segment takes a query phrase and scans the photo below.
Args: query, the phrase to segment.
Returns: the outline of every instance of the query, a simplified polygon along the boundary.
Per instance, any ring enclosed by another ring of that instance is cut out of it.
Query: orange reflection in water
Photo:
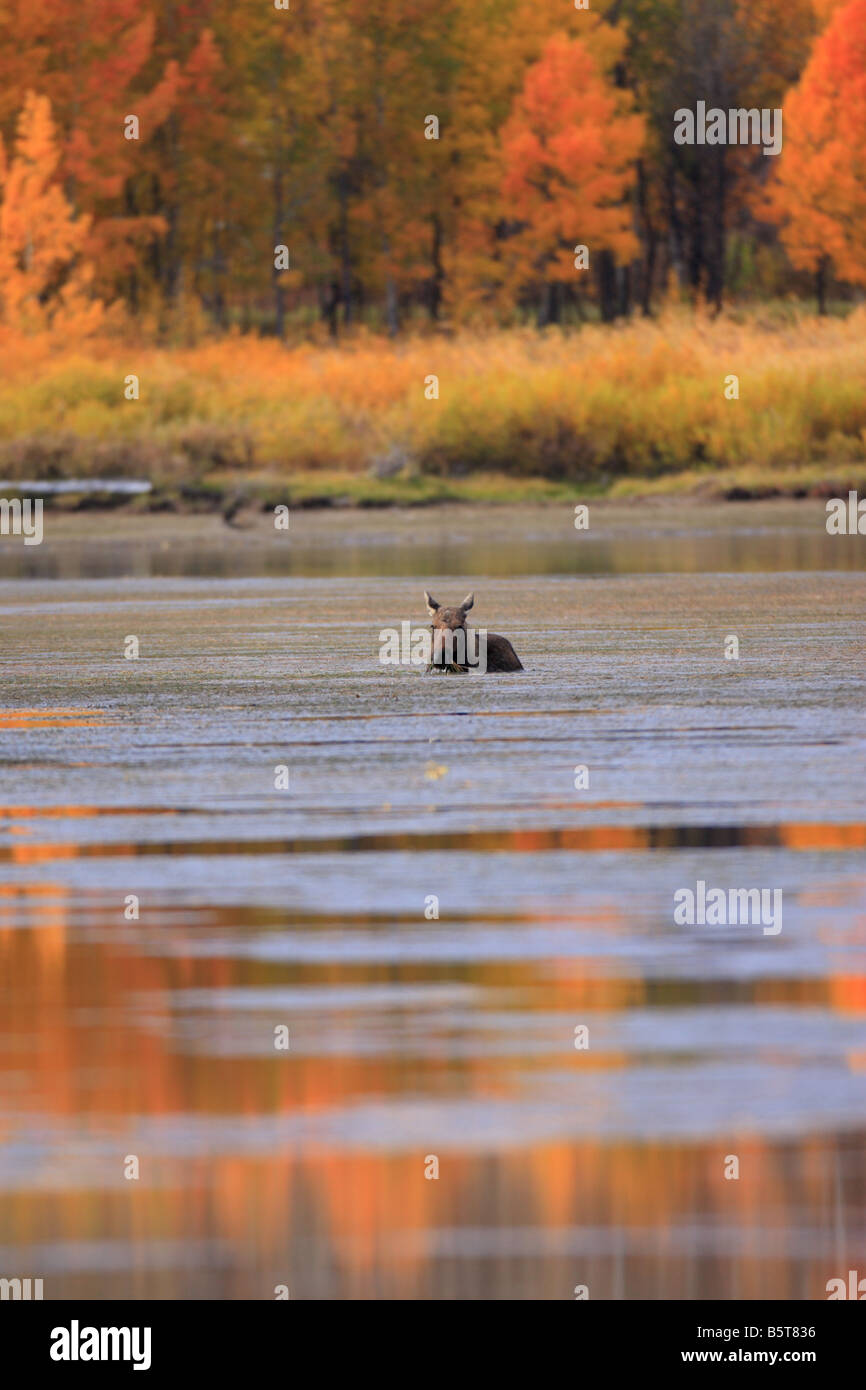
[[[33,710],[0,709],[0,730],[33,729],[53,728],[64,729],[75,727],[105,727],[118,721],[101,720],[94,717],[103,714],[102,709],[59,709],[42,708]]]
[[[0,846],[0,862],[42,862],[57,858],[111,858],[132,856],[195,855],[234,855],[293,854],[404,850],[408,851],[457,850],[481,852],[539,853],[553,850],[592,853],[651,851],[681,848],[783,847],[801,852],[854,850],[866,847],[866,823],[835,824],[781,823],[738,826],[630,826],[606,825],[563,828],[468,830],[449,832],[390,832],[304,838],[160,841],[85,843],[75,842]],[[86,815],[89,808],[78,808],[73,814]],[[156,814],[167,814],[164,808],[156,808]]]
[[[283,1117],[326,1114],[359,1105],[411,1106],[420,1094],[447,1107],[457,1098],[521,1100],[532,1091],[527,1082],[572,1069],[621,1070],[637,1063],[622,1051],[578,1053],[568,1046],[542,1055],[422,1054],[397,1046],[369,1056],[335,1051],[226,1055],[213,1046],[238,1024],[228,1005],[216,1005],[212,1033],[180,1032],[179,990],[404,984],[441,980],[443,971],[417,963],[295,966],[147,952],[125,930],[121,911],[101,909],[87,919],[97,938],[83,941],[61,885],[24,884],[0,890],[0,1072],[6,1145],[29,1145],[33,1156],[0,1193],[1,1243],[19,1250],[21,1269],[46,1278],[46,1296],[272,1298],[275,1284],[288,1283],[293,1298],[570,1298],[575,1284],[589,1284],[592,1297],[823,1297],[823,1284],[856,1257],[862,1201],[862,1138],[829,1135],[777,1143],[745,1130],[695,1142],[633,1140],[492,1143],[470,1151],[439,1143],[436,1124],[396,1151],[376,1133],[369,1148],[329,1142],[264,1142],[245,1154],[238,1137]],[[523,1012],[562,1016],[564,1038],[582,1009],[624,1015],[653,1001],[640,975],[588,976],[578,959],[541,962],[469,961],[451,975],[476,991],[479,1014],[503,1009],[510,988]],[[755,981],[753,999],[866,1014],[866,981]],[[158,1119],[193,1137],[203,1123],[210,1137],[188,1153],[147,1140],[147,1122]],[[238,909],[200,910],[197,926],[211,932],[239,922]],[[125,1183],[121,1169],[128,1153],[139,1156],[141,1178]],[[727,1182],[723,1167],[732,1152],[740,1158],[741,1179]],[[423,1176],[430,1155],[439,1155],[439,1179]],[[170,930],[155,914],[147,932]],[[688,987],[680,986],[677,1000],[689,1004]],[[336,1011],[351,1022],[354,1005]]]

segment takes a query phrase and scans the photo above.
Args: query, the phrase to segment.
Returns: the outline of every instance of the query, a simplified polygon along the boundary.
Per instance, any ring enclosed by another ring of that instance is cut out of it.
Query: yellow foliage
[[[140,400],[130,404],[122,393],[131,358],[129,342],[105,337],[59,349],[54,336],[0,336],[0,446],[38,429],[43,436],[80,441],[75,467],[117,441],[135,442],[140,458],[169,459],[172,476],[227,467],[270,476],[368,471],[381,460],[403,460],[406,473],[460,476],[476,472],[582,480],[759,464],[770,468],[866,459],[866,309],[844,320],[789,317],[777,322],[697,315],[673,308],[656,320],[635,320],[618,327],[588,326],[577,332],[520,330],[389,341],[364,335],[342,347],[284,346],[272,339],[238,335],[175,349],[141,345],[131,354],[143,387]],[[433,374],[439,378],[439,399],[427,399],[424,380]],[[739,399],[725,397],[728,374],[739,377]]]
[[[14,157],[9,164],[0,143],[0,314],[3,326],[18,333],[43,332],[48,329],[80,339],[96,331],[101,323],[105,307],[92,294],[93,268],[81,259],[81,251],[90,229],[89,218],[76,218],[55,178],[60,158],[48,98],[29,92],[19,120]]]

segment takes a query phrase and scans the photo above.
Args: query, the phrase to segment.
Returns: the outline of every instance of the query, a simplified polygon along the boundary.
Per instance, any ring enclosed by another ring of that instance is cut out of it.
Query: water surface
[[[0,768],[0,1275],[44,1277],[46,1297],[272,1298],[279,1283],[295,1298],[570,1298],[581,1283],[593,1298],[824,1298],[826,1281],[862,1267],[866,1245],[866,871],[863,540],[826,536],[822,503],[600,509],[586,537],[561,508],[293,515],[289,537],[181,518],[47,516],[43,547],[2,540]],[[527,669],[521,675],[436,678],[378,663],[380,629],[424,619],[423,588],[450,602],[474,588],[476,621],[510,636]],[[784,927],[675,925],[673,893],[697,883],[783,890]],[[122,658],[128,636],[139,637],[140,660]],[[723,659],[728,636],[739,637],[739,661]],[[288,768],[289,790],[275,789],[275,768]]]

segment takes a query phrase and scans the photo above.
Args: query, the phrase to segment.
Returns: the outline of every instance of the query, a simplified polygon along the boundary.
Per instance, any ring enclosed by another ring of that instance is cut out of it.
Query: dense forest
[[[568,322],[648,312],[672,293],[720,306],[726,298],[850,299],[866,276],[866,0],[621,0],[579,8],[570,0],[124,0],[81,0],[61,10],[50,0],[8,0],[0,5],[0,134],[0,297],[6,325],[32,326],[90,304],[113,305],[160,333],[183,315],[217,331],[237,327],[287,336],[314,330],[338,337],[360,323],[395,334],[415,326]],[[704,107],[784,114],[783,148],[770,158],[760,143],[677,143],[675,112]]]

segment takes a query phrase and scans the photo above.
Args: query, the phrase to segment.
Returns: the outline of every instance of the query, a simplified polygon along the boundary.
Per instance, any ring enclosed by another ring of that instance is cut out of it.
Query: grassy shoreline
[[[518,330],[388,341],[363,336],[335,347],[235,336],[174,348],[114,339],[70,344],[0,337],[0,480],[8,489],[33,480],[147,480],[152,492],[129,499],[99,493],[59,497],[52,505],[67,509],[114,505],[140,510],[232,510],[275,506],[417,506],[447,502],[557,501],[696,493],[716,497],[835,495],[866,483],[866,307],[839,321],[793,315],[787,320],[669,311],[657,319],[542,333]]]
[[[866,496],[866,465],[862,464],[781,469],[753,467],[714,471],[682,470],[651,479],[624,477],[578,484],[542,478],[519,479],[482,473],[463,479],[428,477],[381,479],[351,474],[309,474],[252,478],[237,473],[209,478],[207,485],[157,485],[148,493],[129,495],[110,492],[74,492],[52,495],[11,483],[1,489],[3,497],[44,495],[45,510],[57,513],[116,511],[137,514],[222,514],[230,521],[241,512],[268,512],[278,505],[307,510],[338,508],[419,508],[446,505],[574,504],[596,500],[623,504],[656,498],[727,502],[791,498],[845,497],[851,488]]]

